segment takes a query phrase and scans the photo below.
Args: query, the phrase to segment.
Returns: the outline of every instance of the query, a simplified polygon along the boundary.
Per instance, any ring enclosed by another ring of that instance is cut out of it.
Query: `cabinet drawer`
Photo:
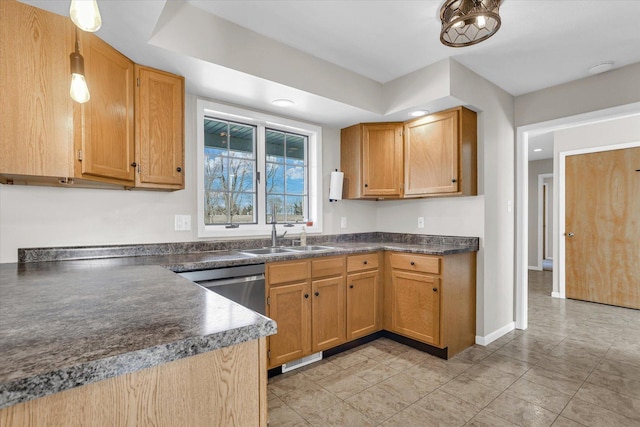
[[[411,254],[403,254],[393,253],[391,256],[391,267],[394,269],[398,269],[422,272],[436,274],[440,274],[440,257],[435,256]]]
[[[378,257],[378,253],[367,253],[369,254],[358,255],[354,255],[348,256],[347,261],[347,272],[353,272],[378,268],[379,264]]]
[[[313,278],[326,277],[326,276],[341,275],[344,273],[345,263],[345,256],[335,257],[323,258],[315,259],[311,261],[311,273]]]
[[[267,284],[271,286],[276,284],[293,282],[296,281],[305,280],[309,278],[309,261],[306,260],[302,261],[298,261],[267,264],[266,269]]]

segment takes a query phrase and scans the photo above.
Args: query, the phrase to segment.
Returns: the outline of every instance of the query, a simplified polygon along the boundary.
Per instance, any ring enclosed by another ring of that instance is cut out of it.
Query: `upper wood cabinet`
[[[11,0],[0,1],[0,30],[4,48],[0,50],[0,70],[3,80],[0,90],[2,120],[0,126],[0,182],[13,184],[58,185],[101,188],[149,188],[171,190],[184,188],[184,80],[180,77],[142,67],[134,68],[134,63],[94,34],[79,31],[80,50],[85,62],[85,74],[91,97],[86,104],[74,103],[69,94],[70,78],[69,55],[75,48],[75,26],[68,18]]]
[[[405,123],[404,128],[404,197],[421,197],[439,195],[477,195],[477,136],[476,113],[463,107],[453,109],[430,115]]]
[[[403,156],[402,151],[402,123],[372,123],[368,124],[358,124],[341,130],[341,168],[344,173],[343,197],[348,199],[371,198],[400,197],[402,193]]]
[[[136,65],[135,72],[137,83],[135,93],[136,138],[136,162],[138,166],[136,177],[136,187],[184,189],[184,78],[168,73],[150,68]]]
[[[74,103],[74,130],[76,157],[75,178],[98,179],[102,181],[130,186],[134,185],[134,106],[134,63],[95,35],[79,31],[81,51],[85,59],[85,75],[91,96],[90,100],[84,104]]]
[[[355,125],[341,130],[341,167],[345,175],[343,197],[347,199],[371,199],[477,195],[477,134],[476,113],[463,107],[459,107],[403,123],[372,123]]]

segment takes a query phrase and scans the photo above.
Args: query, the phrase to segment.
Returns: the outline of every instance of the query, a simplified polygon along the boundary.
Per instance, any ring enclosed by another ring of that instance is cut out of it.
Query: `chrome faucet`
[[[277,235],[276,224],[276,218],[275,214],[276,213],[272,214],[272,227],[271,238],[272,242],[271,246],[274,247],[278,246],[277,242],[279,237],[283,239],[287,232],[285,229],[285,232],[280,236]]]

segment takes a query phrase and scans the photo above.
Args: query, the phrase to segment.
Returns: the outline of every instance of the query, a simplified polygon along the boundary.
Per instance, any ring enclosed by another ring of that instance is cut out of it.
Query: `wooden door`
[[[135,70],[137,79],[135,103],[136,123],[136,162],[139,166],[136,176],[136,187],[143,187],[177,189],[184,188],[184,79],[169,73],[136,65]]]
[[[440,279],[434,276],[397,270],[392,270],[392,276],[391,315],[392,331],[432,345],[440,346]]]
[[[312,285],[312,352],[316,352],[337,346],[345,342],[346,329],[345,316],[345,283],[344,276],[339,276],[318,280],[313,280]]]
[[[311,304],[310,285],[307,281],[269,288],[268,300],[268,316],[277,322],[277,334],[269,336],[269,368],[279,366],[287,362],[301,358],[311,353]]]
[[[4,1],[0,2],[0,38],[2,45],[0,52],[0,75],[2,79],[0,86],[0,174],[58,177],[70,177],[73,173],[72,164],[73,130],[72,126],[73,104],[69,94],[70,79],[69,66],[69,55],[73,48],[73,25],[69,19],[16,1]]]
[[[404,153],[405,172],[404,177],[405,185],[404,192],[406,196],[458,192],[459,186],[459,161],[458,110],[431,115],[405,124]]]
[[[565,267],[566,297],[571,298],[640,309],[640,171],[640,147],[621,150],[614,150],[566,157],[565,184],[566,188],[565,211]]]
[[[379,330],[378,293],[379,274],[378,270],[373,270],[365,272],[352,274],[348,275],[347,282],[347,340],[351,340],[368,335]]]
[[[94,34],[79,32],[81,36],[80,50],[85,59],[85,75],[91,98],[86,104],[74,104],[74,121],[76,144],[76,175],[80,175],[84,178],[99,177],[101,181],[120,183],[133,185],[134,181],[134,91],[134,63],[103,41]]]
[[[364,196],[401,196],[402,172],[402,126],[394,123],[366,124],[362,127],[363,171],[362,192]]]

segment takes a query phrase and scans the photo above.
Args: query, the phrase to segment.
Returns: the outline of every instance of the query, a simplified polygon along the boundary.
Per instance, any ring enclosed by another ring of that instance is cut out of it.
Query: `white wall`
[[[538,265],[538,229],[543,225],[538,223],[538,202],[539,198],[538,187],[538,175],[543,174],[549,174],[553,172],[553,159],[541,159],[543,160],[529,161],[528,191],[528,198],[529,202],[528,209],[529,216],[528,233],[529,237],[528,242],[528,266],[542,269],[542,265]],[[553,191],[550,186],[549,191]]]
[[[195,96],[187,95],[185,107],[185,163],[186,183],[185,190],[172,192],[136,191],[0,185],[0,263],[17,262],[17,248],[61,246],[198,241],[196,225],[195,144]],[[323,207],[325,234],[376,231],[376,217],[370,202],[348,201],[332,203],[326,202]],[[328,186],[330,171],[339,167],[339,129],[323,128],[323,159],[324,195],[328,197]],[[192,232],[174,231],[174,214],[188,214],[192,216]],[[340,216],[346,215],[348,210],[348,229],[340,229]]]
[[[565,232],[561,225],[565,222],[561,220],[561,206],[564,202],[560,195],[560,187],[564,181],[564,177],[561,173],[561,164],[560,154],[568,152],[583,149],[598,147],[603,147],[620,144],[637,142],[640,147],[640,114],[632,116],[558,131],[554,133],[554,174],[557,178],[554,183],[554,222],[559,225],[558,232],[554,234],[553,247],[553,253],[557,254],[556,259],[562,260],[560,240]],[[562,268],[555,268],[553,278],[553,291],[561,295],[560,282],[560,275],[564,274]]]
[[[553,177],[544,178],[543,182],[546,186],[546,205],[547,203],[546,214],[543,210],[542,214],[547,216],[547,225],[545,241],[543,241],[543,244],[546,248],[546,254],[543,248],[543,259],[553,259],[553,239],[555,223],[553,219],[553,208],[554,204],[553,197],[553,186],[554,181]]]

